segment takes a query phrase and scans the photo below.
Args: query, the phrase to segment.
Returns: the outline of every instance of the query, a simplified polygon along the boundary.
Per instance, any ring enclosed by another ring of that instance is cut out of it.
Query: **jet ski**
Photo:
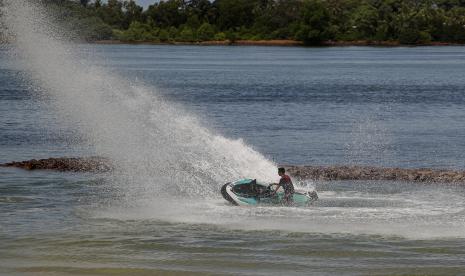
[[[250,205],[282,205],[284,194],[281,187],[275,194],[274,192],[277,187],[277,184],[266,184],[257,182],[256,179],[241,179],[234,182],[230,182],[223,185],[221,189],[221,194],[226,200],[234,205],[239,205],[243,206]],[[307,192],[296,189],[293,195],[293,206],[306,206],[312,203],[318,199],[316,191]]]

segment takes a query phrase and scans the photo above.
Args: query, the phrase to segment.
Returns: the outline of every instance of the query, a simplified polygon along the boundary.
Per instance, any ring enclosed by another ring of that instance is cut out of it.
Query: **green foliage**
[[[443,26],[444,26],[443,35],[441,39],[454,42],[461,43],[465,43],[465,7],[455,7],[449,11]]]
[[[225,41],[226,39],[226,34],[224,32],[220,32],[214,35],[214,40],[221,41]]]
[[[172,26],[170,28],[169,26],[168,32],[170,39],[173,39],[174,40],[177,36],[178,31],[176,27]]]
[[[377,9],[370,5],[361,5],[352,13],[350,21],[353,27],[352,29],[357,39],[371,39],[375,37],[378,31],[378,24],[379,18]]]
[[[216,0],[212,5],[217,9],[218,13],[217,23],[219,28],[223,30],[228,30],[232,28],[244,26],[249,27],[253,24],[254,20],[254,10],[260,2],[259,0]]]
[[[358,40],[395,41],[404,44],[414,44],[436,42],[448,42],[465,43],[465,0],[164,0],[156,1],[144,11],[135,0],[39,0],[50,7],[53,23],[63,25],[69,32],[72,38],[88,40],[119,39],[126,41],[177,41],[190,42],[214,40],[224,41],[274,39],[297,39],[308,45],[320,45],[329,40],[341,40],[345,41]]]
[[[160,31],[158,35],[159,40],[162,42],[166,42],[170,40],[170,37],[168,31],[164,29],[160,30]]]
[[[124,11],[123,14],[123,19],[121,25],[124,29],[128,28],[131,24],[132,22],[139,21],[139,22],[143,21],[142,12],[143,12],[143,8],[137,5],[134,0],[130,0],[128,1],[124,1],[123,4]]]
[[[214,38],[215,32],[215,31],[212,25],[208,23],[203,23],[199,28],[197,32],[197,35],[200,40],[205,41],[211,40]]]
[[[400,31],[399,38],[399,42],[403,44],[415,44],[419,42],[420,38],[420,31],[416,28],[408,27],[410,28],[405,28]]]
[[[197,15],[193,15],[189,17],[188,18],[186,22],[186,25],[190,27],[191,28],[195,29],[199,28],[201,24],[199,20]]]
[[[184,27],[183,27],[181,31],[180,31],[178,36],[176,37],[178,41],[185,42],[191,42],[195,41],[195,36],[193,31],[191,27],[186,26]]]
[[[127,41],[131,42],[140,41],[152,41],[157,39],[157,29],[153,29],[150,25],[135,21],[135,22],[131,23],[131,24],[127,30],[119,31],[118,30],[114,32],[116,38],[122,41]]]
[[[238,41],[238,37],[237,33],[232,30],[228,30],[225,34],[226,40],[227,40],[231,43],[234,43],[237,39]]]
[[[146,12],[146,15],[154,21],[157,26],[164,27],[169,27],[171,26],[178,27],[186,22],[186,17],[184,1],[182,0],[169,0],[167,1],[161,1],[150,6]]]
[[[302,11],[302,18],[299,29],[296,34],[297,39],[298,39],[309,45],[316,45],[321,44],[324,40],[332,38],[329,32],[329,28],[330,18],[329,12],[325,5],[323,1],[319,0],[306,0],[304,4]]]
[[[94,7],[98,9],[99,8],[102,6],[102,1],[100,0],[95,0],[94,5]]]
[[[102,7],[97,10],[97,13],[102,20],[106,23],[114,28],[123,28],[124,26],[124,14],[122,10],[123,7],[123,3],[117,0],[108,0],[108,4],[102,5]]]

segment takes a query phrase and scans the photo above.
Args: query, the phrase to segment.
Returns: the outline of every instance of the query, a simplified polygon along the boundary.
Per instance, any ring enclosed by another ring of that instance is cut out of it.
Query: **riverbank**
[[[241,40],[231,41],[227,40],[190,42],[173,41],[169,42],[151,41],[132,41],[110,40],[100,40],[91,42],[89,43],[98,44],[119,44],[142,45],[188,45],[211,46],[277,46],[300,47],[306,46],[303,42],[295,40]],[[464,46],[465,44],[441,42],[434,42],[411,44],[402,44],[397,41],[374,41],[368,40],[346,41],[334,41],[326,41],[317,47],[332,47],[355,46],[369,46],[392,47],[396,47],[435,46]]]
[[[298,179],[331,181],[340,180],[378,180],[401,181],[426,182],[449,183],[465,183],[465,171],[442,170],[427,168],[410,169],[402,168],[389,168],[362,166],[299,166],[287,165],[286,167],[289,174]],[[49,170],[79,172],[107,172],[114,169],[112,162],[108,159],[100,157],[64,157],[60,158],[37,159],[0,164],[0,167],[12,167],[30,170]]]
[[[209,41],[189,42],[173,41],[169,42],[151,41],[132,41],[110,40],[101,40],[99,41],[95,41],[90,43],[101,44],[121,44],[144,45],[190,45],[213,46],[228,46],[232,45],[241,46],[305,46],[302,42],[294,40],[243,40],[231,41],[227,40],[217,41]]]

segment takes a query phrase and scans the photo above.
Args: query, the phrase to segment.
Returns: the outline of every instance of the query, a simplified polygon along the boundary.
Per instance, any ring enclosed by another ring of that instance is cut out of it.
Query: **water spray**
[[[218,197],[221,184],[242,177],[251,177],[271,181],[275,176],[275,164],[240,140],[232,140],[214,133],[202,125],[196,117],[164,98],[152,87],[147,87],[140,82],[134,83],[117,74],[91,64],[89,57],[93,60],[97,58],[92,50],[78,51],[79,46],[68,41],[66,31],[53,24],[48,10],[39,4],[24,0],[9,0],[5,2],[3,21],[14,38],[14,48],[21,58],[27,61],[25,70],[36,85],[53,99],[51,107],[65,124],[78,128],[79,132],[88,139],[96,154],[111,159],[117,168],[113,185],[117,186],[126,195],[147,196],[151,197],[167,195],[174,196]]]

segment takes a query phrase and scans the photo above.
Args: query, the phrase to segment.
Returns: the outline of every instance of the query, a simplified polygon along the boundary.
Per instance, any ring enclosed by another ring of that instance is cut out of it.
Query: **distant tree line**
[[[339,41],[393,41],[405,44],[414,44],[434,42],[444,42],[465,43],[465,0],[244,0],[163,0],[152,5],[145,10],[132,0],[109,0],[105,2],[101,0],[41,0],[55,5],[60,12],[65,15],[63,20],[69,27],[86,25],[88,27],[79,29],[81,35],[89,40],[106,39],[116,39],[125,41],[190,42],[217,40],[256,40],[289,39],[302,41],[309,45],[318,45],[330,40]]]

